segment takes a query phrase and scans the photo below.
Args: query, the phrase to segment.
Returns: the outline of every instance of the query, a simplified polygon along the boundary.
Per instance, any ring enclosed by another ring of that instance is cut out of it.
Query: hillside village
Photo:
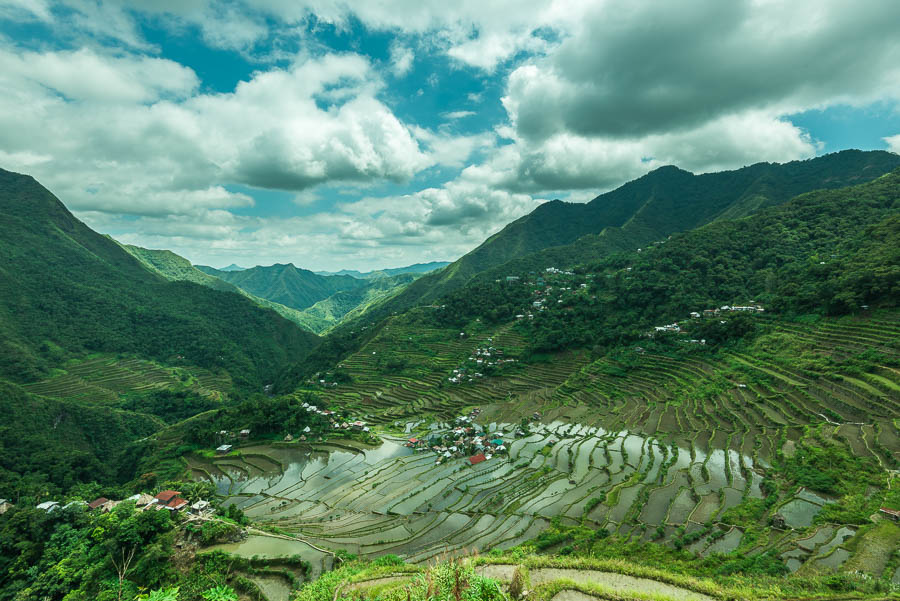
[[[409,438],[404,446],[418,452],[432,452],[436,454],[435,464],[439,465],[454,458],[465,458],[468,465],[476,465],[484,461],[491,460],[494,456],[506,454],[508,442],[503,438],[513,436],[513,433],[496,432],[488,433],[484,427],[478,425],[475,421],[481,413],[480,408],[474,408],[468,414],[456,417],[454,428],[441,428],[442,424],[436,424],[430,434],[423,438],[415,437]],[[518,430],[517,435],[523,435],[522,431]]]

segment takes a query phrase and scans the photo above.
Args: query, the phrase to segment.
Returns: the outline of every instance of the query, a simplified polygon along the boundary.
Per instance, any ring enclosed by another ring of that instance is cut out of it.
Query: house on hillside
[[[888,519],[896,522],[900,522],[900,510],[897,510],[884,507],[880,507],[879,511],[882,515]]]
[[[486,456],[482,453],[477,454],[472,456],[468,458],[470,465],[476,465],[486,460]]]
[[[165,505],[169,503],[172,499],[177,498],[181,494],[180,491],[170,490],[164,490],[157,494],[154,498],[157,504],[161,505]]]
[[[89,503],[88,504],[88,509],[92,511],[100,508],[110,500],[104,497],[100,497]]]
[[[173,497],[165,506],[166,509],[172,511],[180,511],[187,507],[188,501],[180,497]]]
[[[239,433],[240,437],[245,439],[250,437],[250,430],[248,429],[242,429]]]
[[[0,515],[5,513],[14,506],[13,504],[6,499],[0,499]]]
[[[37,505],[36,508],[44,511],[51,512],[59,507],[59,503],[54,501],[47,501]]]
[[[221,454],[223,455],[228,453],[232,450],[233,446],[229,444],[223,444],[216,448],[216,450],[217,454]]]

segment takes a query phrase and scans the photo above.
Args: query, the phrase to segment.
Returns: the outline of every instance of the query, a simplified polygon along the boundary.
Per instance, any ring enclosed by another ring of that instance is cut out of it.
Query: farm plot
[[[64,372],[47,380],[26,385],[26,389],[33,393],[57,398],[82,399],[94,402],[114,402],[124,394],[145,392],[162,389],[185,389],[192,390],[203,396],[219,399],[223,393],[231,388],[230,377],[223,375],[217,375],[198,367],[164,367],[152,362],[138,359],[120,359],[110,356],[103,356],[68,364]]]
[[[688,474],[708,464],[709,481],[702,483],[715,513],[726,494],[725,461],[707,462],[707,455],[626,432],[612,433],[594,426],[553,422],[510,444],[509,452],[473,466],[461,457],[437,463],[432,452],[417,453],[389,439],[376,449],[352,452],[334,447],[253,447],[251,452],[189,462],[194,477],[214,481],[220,493],[256,519],[326,548],[341,549],[372,557],[391,553],[422,562],[443,552],[455,553],[473,549],[507,548],[537,535],[555,515],[613,530],[664,524],[688,526],[696,494]],[[717,547],[739,543],[739,530]],[[495,432],[513,431],[513,423],[492,426]],[[601,499],[605,499],[605,512],[593,511]],[[753,465],[748,457],[734,460]],[[718,450],[716,455],[725,459],[728,455]]]

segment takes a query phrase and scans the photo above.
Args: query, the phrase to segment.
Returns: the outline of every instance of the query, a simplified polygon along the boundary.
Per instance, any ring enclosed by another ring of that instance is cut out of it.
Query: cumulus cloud
[[[724,116],[750,110],[768,110],[784,114],[838,103],[863,104],[882,98],[900,99],[900,41],[894,24],[900,21],[900,4],[889,0],[871,0],[852,5],[835,0],[810,3],[761,3],[750,0],[719,2],[714,0],[662,3],[645,0],[626,3],[596,3],[566,39],[546,57],[518,67],[511,73],[503,102],[520,136],[535,139],[547,138],[563,130],[586,136],[626,136],[645,135],[698,126]]]
[[[892,0],[773,2],[761,0],[610,3],[591,0],[458,0],[386,0],[375,2],[316,0],[0,0],[0,18],[48,24],[56,35],[52,46],[0,44],[0,165],[32,173],[95,226],[139,244],[167,247],[212,263],[283,261],[301,255],[320,267],[371,266],[451,257],[465,252],[507,223],[553,196],[582,201],[667,163],[700,172],[734,168],[759,161],[784,161],[814,156],[822,145],[790,121],[790,114],[834,106],[900,103],[900,41],[893,25],[900,20],[900,4]],[[211,93],[193,70],[172,60],[141,36],[147,22],[176,36],[199,34],[207,46],[238,51],[260,69],[228,91]],[[464,74],[476,90],[465,96],[478,113],[456,106],[437,106],[438,122],[417,123],[421,106],[402,114],[384,82],[409,77],[415,67],[438,66],[411,86],[438,99]],[[334,200],[321,190],[342,188],[352,200],[301,219],[249,217],[254,200],[231,185],[284,190],[307,213]],[[322,23],[331,23],[354,44],[373,32],[389,34],[388,60],[330,51],[315,35]],[[374,197],[369,186],[387,181],[405,186],[385,197]],[[900,152],[900,134],[884,138],[891,151]],[[491,104],[501,89],[502,105]]]
[[[900,154],[900,134],[888,137],[885,137],[884,140],[888,145],[888,150],[895,153]]]
[[[375,95],[382,83],[366,59],[355,55],[333,55],[300,59],[288,68],[258,73],[227,94],[197,94],[197,78],[191,70],[165,59],[130,56],[105,56],[90,50],[40,53],[0,50],[0,81],[7,92],[0,99],[0,145],[10,166],[30,169],[77,209],[115,211],[140,214],[181,211],[193,206],[246,207],[249,197],[229,193],[221,185],[231,183],[299,191],[323,182],[389,180],[402,181],[434,163],[411,132]]]

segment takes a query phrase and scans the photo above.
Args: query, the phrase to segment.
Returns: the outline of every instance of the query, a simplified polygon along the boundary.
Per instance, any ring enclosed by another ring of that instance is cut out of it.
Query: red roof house
[[[178,511],[184,508],[188,503],[185,499],[176,496],[169,501],[165,506],[166,508],[174,511]]]
[[[168,504],[171,500],[181,494],[180,491],[168,490],[164,490],[157,494],[155,498],[159,504],[165,505]]]
[[[478,453],[478,454],[472,456],[468,459],[471,465],[475,465],[486,460],[486,456],[482,453]]]
[[[88,504],[88,509],[92,510],[96,509],[108,502],[108,499],[104,498],[105,497],[100,497]]]
[[[886,515],[890,519],[894,521],[900,521],[900,510],[897,510],[884,507],[880,507],[880,512]]]

